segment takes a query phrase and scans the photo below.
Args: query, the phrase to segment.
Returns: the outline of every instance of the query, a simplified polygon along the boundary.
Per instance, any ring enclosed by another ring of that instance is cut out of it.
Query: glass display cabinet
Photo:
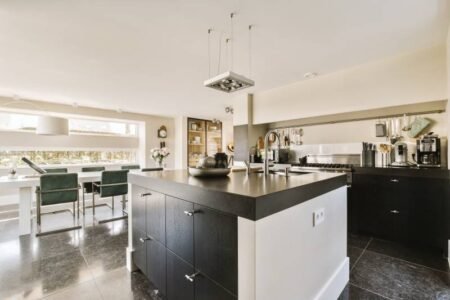
[[[200,159],[200,158],[208,156],[214,156],[218,152],[222,152],[222,123],[219,121],[215,121],[200,119],[188,118],[187,131],[187,161],[188,167],[195,167]]]

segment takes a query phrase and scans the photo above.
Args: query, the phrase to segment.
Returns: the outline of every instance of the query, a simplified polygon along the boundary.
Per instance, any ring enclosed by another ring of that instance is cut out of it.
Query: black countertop
[[[450,179],[450,171],[446,168],[429,168],[407,167],[353,167],[354,175],[363,174],[394,176],[418,177],[431,178]]]
[[[346,185],[346,175],[339,173],[313,173],[297,176],[286,177],[272,174],[267,176],[257,173],[235,172],[226,177],[218,178],[198,178],[190,176],[187,170],[164,170],[166,171],[129,173],[128,178],[129,182],[164,194],[209,207],[220,211],[249,219],[256,220],[306,201],[340,187]]]

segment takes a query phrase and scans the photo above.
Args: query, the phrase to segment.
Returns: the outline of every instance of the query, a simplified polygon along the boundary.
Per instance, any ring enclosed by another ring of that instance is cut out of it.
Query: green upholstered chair
[[[140,169],[140,165],[123,165],[125,166],[121,166],[121,170],[129,170]]]
[[[100,199],[101,198],[111,197],[112,199],[111,209],[114,211],[114,197],[118,196],[122,196],[122,208],[123,214],[125,209],[125,197],[128,193],[128,184],[127,177],[129,170],[113,170],[109,171],[103,171],[100,184],[94,183],[93,204],[93,212],[95,216],[95,195],[98,194]],[[127,214],[122,216],[104,220],[98,222],[103,223],[116,220],[127,218]]]
[[[159,171],[163,171],[164,169],[160,167],[156,167],[158,168],[144,168],[140,171],[145,172]]]
[[[46,232],[41,232],[41,215],[43,214],[40,207],[45,206],[68,203],[73,203],[73,209],[72,213],[75,221],[75,213],[77,210],[77,218],[79,218],[79,191],[80,187],[78,183],[78,174],[74,173],[69,173],[65,174],[61,173],[56,174],[43,174],[40,178],[40,186],[36,188],[37,210],[37,221],[38,229],[37,236],[71,230],[80,229],[82,226],[74,226]],[[77,208],[75,207],[75,203],[77,204]]]
[[[43,169],[47,172],[46,173],[52,174],[57,173],[68,173],[68,169],[66,168],[47,168],[49,169]]]
[[[83,197],[83,216],[85,213],[85,207],[86,209],[85,202],[85,194],[89,194],[92,193],[94,188],[93,185],[94,182],[84,182],[83,185],[82,193]],[[82,167],[81,172],[100,172],[105,171],[105,167],[103,166],[98,166],[96,167]],[[100,182],[96,182],[94,183],[100,184]]]

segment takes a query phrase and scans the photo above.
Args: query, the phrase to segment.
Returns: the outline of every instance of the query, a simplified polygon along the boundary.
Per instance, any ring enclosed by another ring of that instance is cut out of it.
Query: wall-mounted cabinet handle
[[[194,282],[196,275],[197,277],[200,273],[201,272],[196,272],[196,273],[189,275],[186,274],[185,277],[188,281],[193,282]]]
[[[398,183],[400,181],[397,179],[391,179],[390,181],[394,183]]]
[[[192,216],[197,212],[195,211],[184,211],[184,214],[188,216]]]
[[[401,212],[397,210],[391,210],[390,212],[394,214],[398,214]]]
[[[151,240],[151,238],[149,237],[144,237],[146,238],[141,238],[139,239],[141,243],[145,243],[147,240]]]
[[[143,197],[149,196],[153,195],[149,192],[145,193],[143,193],[139,196]]]

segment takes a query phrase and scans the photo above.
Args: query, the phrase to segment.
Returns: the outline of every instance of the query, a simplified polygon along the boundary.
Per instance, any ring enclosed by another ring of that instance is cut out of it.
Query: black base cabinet
[[[447,241],[449,237],[448,226],[448,212],[449,180],[442,178],[431,178],[362,174],[354,174],[349,196],[349,209],[350,227],[351,232],[372,235],[376,237],[421,246],[431,247],[446,251],[448,246]]]
[[[169,300],[186,299],[204,300],[208,299],[223,300],[237,299],[237,217],[221,213],[203,206],[145,189],[133,185],[132,191],[133,227],[133,258],[136,265],[158,289],[159,293]]]

